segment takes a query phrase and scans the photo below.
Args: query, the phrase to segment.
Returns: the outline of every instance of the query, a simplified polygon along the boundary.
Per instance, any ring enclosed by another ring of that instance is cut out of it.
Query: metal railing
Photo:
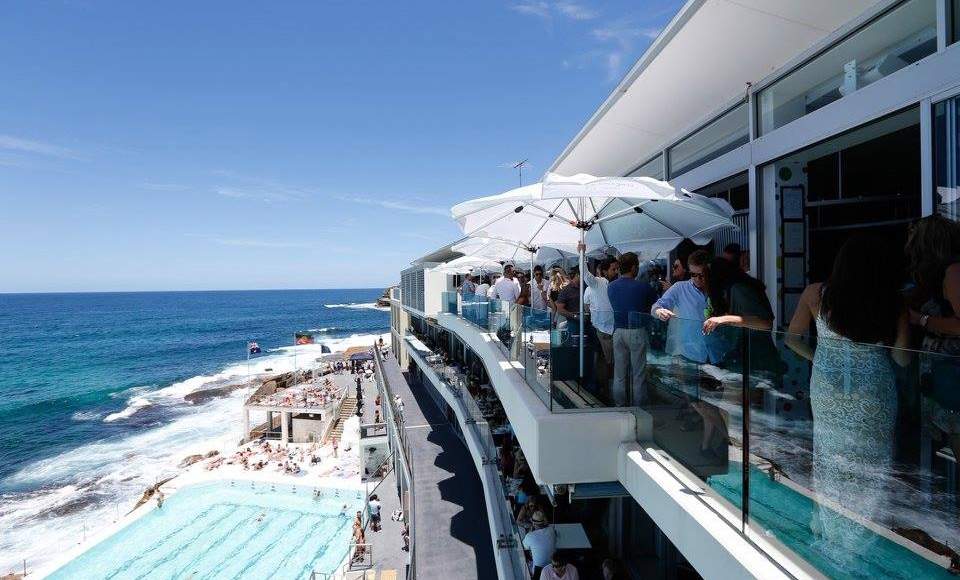
[[[453,397],[464,424],[462,430],[470,433],[480,455],[479,475],[489,493],[492,530],[496,536],[495,549],[506,557],[499,560],[505,564],[504,573],[515,579],[529,578],[529,572],[523,552],[519,529],[508,505],[506,493],[498,466],[498,450],[487,418],[467,387],[468,381],[466,373],[443,362],[443,357],[423,345],[427,350],[414,348],[418,356],[428,364]]]
[[[407,573],[407,580],[414,580],[416,576],[416,494],[414,482],[415,476],[410,445],[405,431],[403,414],[396,406],[394,394],[384,372],[382,354],[379,349],[374,347],[375,374],[383,411],[383,419],[392,451],[392,456],[396,458],[400,470],[395,470],[400,491],[401,507],[408,533],[409,546],[408,553],[409,563]]]

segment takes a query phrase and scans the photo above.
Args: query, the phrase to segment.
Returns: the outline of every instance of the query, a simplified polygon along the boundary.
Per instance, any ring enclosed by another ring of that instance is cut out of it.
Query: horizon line
[[[395,284],[387,286],[359,287],[348,288],[343,287],[297,288],[257,288],[247,289],[239,288],[217,289],[190,289],[168,290],[76,290],[54,291],[0,291],[0,296],[9,295],[35,295],[46,294],[50,295],[67,294],[121,294],[144,293],[177,293],[200,292],[268,292],[291,291],[338,290],[386,290],[399,284]]]

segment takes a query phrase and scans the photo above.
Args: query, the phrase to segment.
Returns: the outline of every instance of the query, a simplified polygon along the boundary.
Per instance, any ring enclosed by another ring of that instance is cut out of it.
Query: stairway
[[[341,440],[345,421],[355,415],[357,407],[357,398],[350,396],[346,396],[340,408],[339,416],[335,420],[334,426],[330,432],[328,439],[335,438],[339,441]]]

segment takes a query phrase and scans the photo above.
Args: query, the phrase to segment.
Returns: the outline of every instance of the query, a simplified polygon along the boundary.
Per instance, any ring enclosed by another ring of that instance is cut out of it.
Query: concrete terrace
[[[422,385],[409,385],[394,356],[389,356],[383,362],[385,377],[394,393],[403,399],[405,429],[411,452],[416,500],[415,513],[416,568],[418,577],[425,580],[447,578],[491,580],[497,577],[482,486],[467,447]]]

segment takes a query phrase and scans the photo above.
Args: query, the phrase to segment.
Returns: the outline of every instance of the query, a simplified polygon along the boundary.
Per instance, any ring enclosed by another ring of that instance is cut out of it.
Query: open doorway
[[[920,114],[918,108],[911,108],[840,135],[763,167],[762,176],[764,187],[775,186],[779,218],[777,230],[779,245],[777,276],[781,326],[785,326],[791,318],[800,294],[807,284],[824,280],[829,277],[837,251],[853,233],[868,232],[884,239],[889,245],[892,271],[902,272],[902,251],[909,223],[921,216]]]

